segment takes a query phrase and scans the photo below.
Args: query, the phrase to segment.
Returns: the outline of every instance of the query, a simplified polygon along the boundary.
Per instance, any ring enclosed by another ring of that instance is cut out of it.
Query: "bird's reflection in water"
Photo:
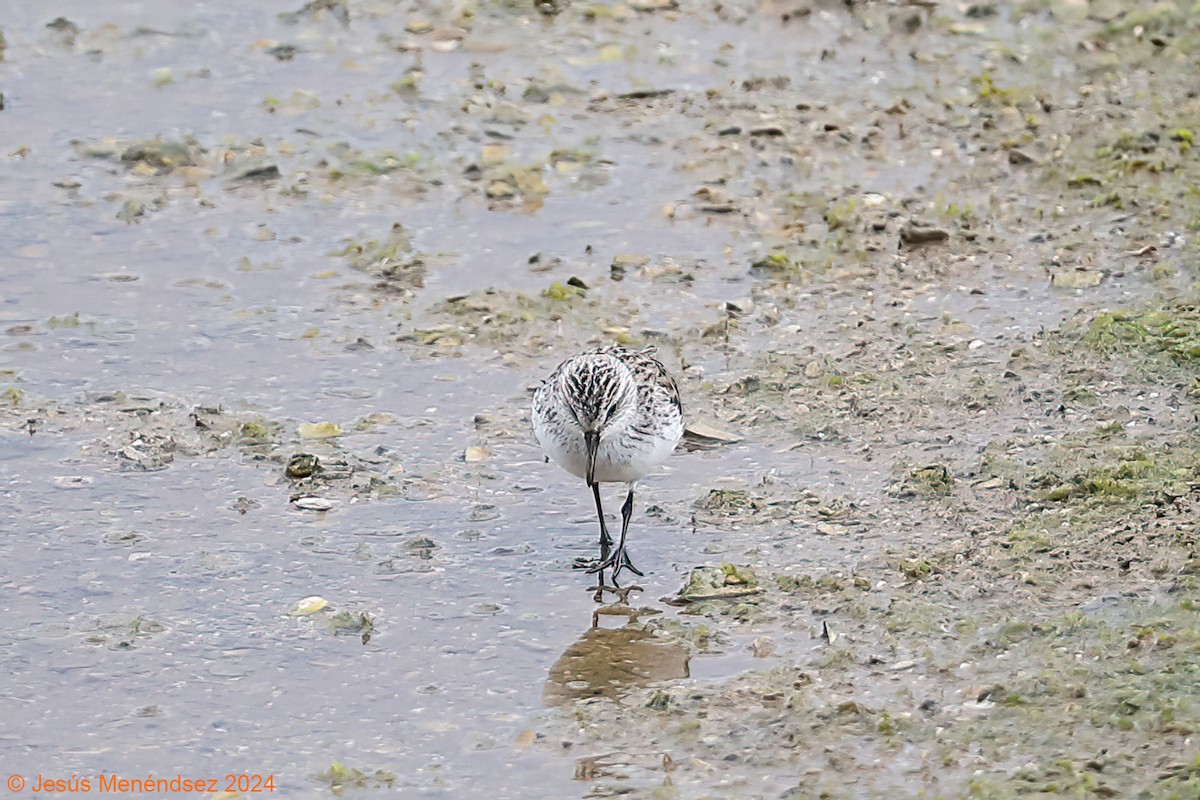
[[[550,669],[543,691],[543,701],[546,706],[558,706],[579,699],[594,697],[617,699],[629,691],[657,681],[689,677],[689,650],[679,642],[664,641],[638,621],[639,613],[630,607],[616,604],[605,607],[593,615],[591,628],[566,649]],[[602,614],[626,616],[628,620],[624,626],[613,628],[600,627],[599,619]]]

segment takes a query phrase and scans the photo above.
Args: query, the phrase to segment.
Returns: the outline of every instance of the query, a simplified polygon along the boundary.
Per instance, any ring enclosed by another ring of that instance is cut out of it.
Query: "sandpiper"
[[[535,436],[550,458],[569,472],[584,479],[593,492],[600,525],[600,559],[589,567],[589,572],[600,572],[600,586],[604,586],[603,571],[611,567],[614,587],[622,569],[643,575],[631,562],[625,550],[636,482],[673,452],[683,433],[682,407],[676,382],[653,354],[653,348],[636,351],[612,345],[586,351],[563,362],[538,389],[533,398],[532,423]],[[615,551],[605,521],[598,484],[609,482],[628,483],[628,493],[622,508],[622,530]]]

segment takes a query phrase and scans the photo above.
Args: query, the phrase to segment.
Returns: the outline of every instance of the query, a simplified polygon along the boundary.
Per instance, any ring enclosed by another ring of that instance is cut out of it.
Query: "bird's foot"
[[[594,563],[586,570],[590,573],[597,573],[609,568],[613,569],[612,579],[615,586],[617,577],[622,570],[627,570],[640,577],[644,577],[644,573],[634,566],[623,548],[619,548],[611,554]]]

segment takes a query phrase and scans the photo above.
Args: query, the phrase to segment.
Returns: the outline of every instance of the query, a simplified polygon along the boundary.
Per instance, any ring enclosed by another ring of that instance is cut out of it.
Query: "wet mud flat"
[[[81,3],[18,7],[0,25],[6,138],[0,282],[0,476],[4,697],[0,750],[12,773],[268,773],[288,793],[400,791],[411,797],[1190,797],[1200,791],[1197,550],[1200,183],[1197,12],[1187,3],[940,4],[395,3],[319,1],[290,9],[166,4],[116,14]],[[695,437],[640,489],[630,551],[647,574],[640,590],[598,606],[572,562],[595,548],[595,523],[585,488],[543,461],[527,430],[529,389],[571,351],[602,342],[654,346],[678,376]]]

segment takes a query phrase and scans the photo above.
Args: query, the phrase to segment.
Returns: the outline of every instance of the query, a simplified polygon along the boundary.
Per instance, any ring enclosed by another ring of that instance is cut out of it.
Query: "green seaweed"
[[[1177,363],[1192,365],[1200,361],[1200,309],[1194,304],[1183,301],[1174,301],[1148,311],[1129,311],[1121,310],[1101,312],[1092,318],[1083,336],[1085,343],[1102,352],[1132,352],[1137,350],[1166,354]]]

